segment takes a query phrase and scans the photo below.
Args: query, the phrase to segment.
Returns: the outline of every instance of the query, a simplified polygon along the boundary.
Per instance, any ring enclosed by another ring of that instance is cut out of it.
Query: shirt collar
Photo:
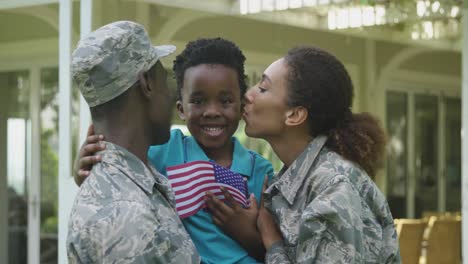
[[[279,173],[275,177],[270,187],[264,192],[270,195],[272,189],[274,188],[278,189],[289,203],[291,205],[293,204],[295,197],[298,192],[299,188],[303,187],[304,180],[308,177],[310,168],[314,165],[314,162],[327,140],[327,136],[322,135],[322,136],[315,137],[312,141],[302,153],[295,160],[290,167],[283,167]]]
[[[116,168],[124,174],[142,189],[146,192],[152,194],[155,183],[164,184],[164,182],[159,179],[159,174],[154,167],[150,164],[146,165],[137,157],[124,148],[115,144],[108,142],[104,142],[106,146],[106,149],[98,153],[102,156],[102,162],[110,164],[112,167]]]
[[[252,175],[254,165],[255,161],[254,155],[251,154],[248,149],[247,149],[235,138],[233,138],[234,147],[232,164],[230,169],[235,172],[240,174],[244,176],[251,177]]]
[[[249,152],[236,138],[232,137],[232,141],[234,145],[233,154],[233,158],[232,163],[230,169],[231,170],[244,176],[250,177],[252,173],[254,164],[253,156]],[[184,142],[186,148],[187,154],[187,162],[196,161],[196,160],[211,161],[207,156],[194,137],[185,137]]]

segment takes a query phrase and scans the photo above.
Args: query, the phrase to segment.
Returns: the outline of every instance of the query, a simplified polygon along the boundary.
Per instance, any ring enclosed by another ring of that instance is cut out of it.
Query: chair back
[[[455,216],[439,217],[433,216],[429,218],[429,222],[424,233],[424,245],[423,256],[422,258],[426,264],[456,264],[460,263],[461,257],[461,216]]]
[[[422,219],[395,219],[396,228],[399,239],[400,248],[400,252],[402,263],[407,264],[418,264],[421,253],[422,244],[424,231],[426,227],[428,222]]]

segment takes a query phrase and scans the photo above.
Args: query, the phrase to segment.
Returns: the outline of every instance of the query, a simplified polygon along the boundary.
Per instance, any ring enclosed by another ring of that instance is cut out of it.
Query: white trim
[[[353,112],[365,112],[376,113],[377,108],[376,105],[380,102],[379,97],[381,94],[376,86],[377,78],[377,67],[378,69],[376,58],[377,57],[376,50],[376,41],[371,39],[365,39],[365,61],[364,66],[366,74],[365,75],[366,81],[365,90],[363,91],[361,86],[357,83],[354,83],[354,93]],[[384,195],[387,195],[387,169],[381,169],[376,173],[375,178],[376,183]],[[381,121],[381,125],[385,130],[386,124],[386,115],[378,116]]]
[[[31,129],[30,130],[30,143],[28,146],[30,154],[28,179],[28,210],[27,239],[28,243],[27,252],[28,264],[39,264],[40,258],[40,221],[41,181],[41,156],[40,152],[41,144],[41,128],[40,124],[41,102],[40,70],[37,66],[29,70],[30,76],[30,89],[29,112]]]
[[[195,12],[205,12],[220,15],[234,16],[243,19],[262,21],[273,24],[280,24],[322,32],[331,32],[335,34],[353,37],[361,39],[370,39],[413,46],[417,45],[434,49],[447,50],[460,50],[460,47],[456,41],[450,40],[413,40],[404,33],[389,29],[384,29],[380,27],[374,29],[362,30],[363,28],[338,30],[334,31],[328,29],[326,20],[317,15],[311,14],[307,8],[303,8],[271,12],[264,12],[246,15],[241,15],[239,1],[219,0],[189,1],[185,0],[123,0],[127,2],[143,2],[157,5],[165,7],[171,7],[188,10]],[[369,34],[368,30],[371,30],[371,34]]]
[[[93,2],[93,0],[81,0],[80,5],[80,36],[81,38],[91,32],[92,28]]]
[[[204,18],[215,16],[213,14],[201,12],[195,12],[191,10],[187,10],[183,9],[183,10],[178,11],[173,15],[162,25],[160,30],[157,34],[157,36],[152,39],[152,43],[155,45],[167,44],[171,44],[175,45],[180,51],[184,48],[186,43],[181,42],[177,42],[182,44],[178,45],[172,42],[172,39],[176,34],[181,29],[197,20]]]
[[[425,48],[415,47],[409,47],[402,50],[392,57],[388,63],[381,69],[380,75],[377,82],[377,87],[382,88],[380,89],[385,89],[385,84],[389,81],[389,76],[395,71],[406,61],[407,61],[413,57],[417,56],[421,54],[433,52],[433,50]]]
[[[34,6],[50,4],[58,3],[60,1],[58,0],[3,0],[1,1],[0,2],[0,10],[5,9],[10,9],[17,8]]]
[[[29,62],[25,61],[16,61],[12,62],[9,64],[0,65],[0,72],[21,71],[28,70],[29,67],[35,67],[44,68],[57,67],[58,69],[58,62],[54,59],[45,59],[39,58],[41,59],[31,59]],[[0,61],[2,61],[2,59],[0,56]]]
[[[372,108],[376,107],[372,104],[376,103],[375,99],[374,99],[377,94],[376,80],[377,74],[376,75],[377,70],[376,55],[376,45],[375,41],[370,39],[366,39],[365,46],[365,58],[366,80],[366,96],[365,100],[368,110],[374,109]]]
[[[468,264],[468,74],[468,18],[468,0],[463,0],[464,4],[462,24],[463,47],[462,58],[462,73],[463,77],[462,92],[462,163],[462,216],[462,255],[463,263]]]
[[[176,0],[170,0],[172,1],[164,0],[124,0],[130,2],[141,2],[163,6],[172,7],[204,12],[210,12],[218,14],[231,15],[240,15],[240,9],[239,5],[237,1],[225,0],[208,0],[198,1]]]
[[[0,71],[4,72],[9,71],[28,70],[32,67],[37,67],[41,68],[48,67],[58,67],[58,38],[50,38],[46,39],[43,39],[31,41],[23,41],[4,43],[0,44]],[[45,48],[37,48],[39,47],[47,47]]]
[[[20,41],[0,43],[0,57],[10,58],[13,60],[19,57],[20,58],[35,57],[39,56],[46,57],[51,55],[57,58],[59,39],[55,37],[51,38],[48,38],[32,40]]]
[[[423,95],[428,95],[437,96],[441,95],[447,98],[460,98],[460,94],[449,90],[444,90],[439,86],[425,86],[421,84],[417,84],[409,82],[396,80],[391,80],[388,84],[386,91],[391,91],[407,93],[410,92]]]
[[[389,75],[389,83],[396,81],[402,83],[407,83],[412,87],[421,91],[425,91],[430,93],[434,93],[460,97],[461,93],[461,78],[457,76],[442,74],[417,71],[403,70],[396,70]],[[386,89],[391,90],[398,89],[391,86],[387,85]]]
[[[71,46],[72,36],[71,32],[72,24],[72,0],[60,0],[59,11],[60,22],[59,39],[60,44],[59,55],[59,123],[59,191],[59,211],[58,259],[58,263],[67,263],[66,244],[66,239],[68,231],[68,221],[74,195],[74,186],[71,175],[71,107],[71,71],[70,67],[71,55]]]
[[[93,0],[81,0],[80,17],[81,17],[80,22],[80,26],[81,38],[82,38],[91,32],[92,28],[93,6]],[[78,140],[79,140],[78,145],[79,147],[81,144],[83,142],[87,134],[88,127],[91,122],[90,111],[88,105],[83,97],[80,93],[80,106],[79,119],[80,124],[79,128],[80,130]]]
[[[30,6],[26,8],[12,9],[6,10],[6,12],[29,16],[33,17],[46,23],[56,31],[58,32],[59,22],[57,11],[52,8],[48,6],[42,5],[44,6],[37,5],[39,6]]]

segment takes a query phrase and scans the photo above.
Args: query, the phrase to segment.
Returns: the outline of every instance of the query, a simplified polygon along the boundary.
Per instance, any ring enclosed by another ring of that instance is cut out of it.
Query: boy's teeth
[[[203,128],[206,133],[211,136],[218,136],[222,134],[224,130],[224,128],[222,127],[205,127]]]
[[[212,131],[218,131],[222,129],[223,128],[217,127],[208,127],[204,128],[205,130]]]

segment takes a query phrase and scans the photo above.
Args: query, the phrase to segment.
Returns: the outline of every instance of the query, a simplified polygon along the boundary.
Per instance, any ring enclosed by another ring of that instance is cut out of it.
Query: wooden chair
[[[426,227],[428,222],[422,219],[395,219],[396,230],[399,238],[400,249],[400,253],[402,260],[402,264],[418,264],[421,253],[421,249],[423,238],[424,231]]]
[[[423,246],[422,255],[420,259],[420,264],[456,264],[460,263],[461,257],[461,216],[449,216],[441,217],[431,216],[423,237]]]
[[[441,217],[452,217],[461,216],[461,212],[460,211],[452,212],[447,212],[429,211],[424,211],[422,215],[423,218],[429,220],[430,217],[435,216],[440,218]]]

